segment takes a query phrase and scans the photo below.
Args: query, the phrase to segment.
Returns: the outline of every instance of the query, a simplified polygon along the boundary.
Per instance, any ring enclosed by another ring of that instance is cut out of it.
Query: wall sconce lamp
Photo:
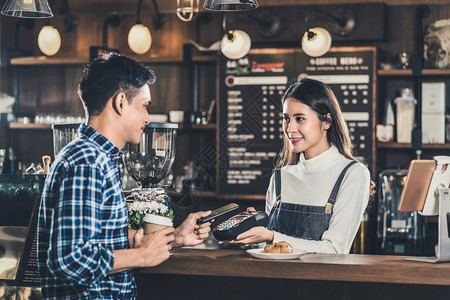
[[[138,54],[143,54],[147,52],[150,48],[152,43],[152,39],[151,34],[148,28],[142,24],[140,19],[140,15],[142,0],[138,0],[136,24],[130,29],[128,36],[128,45],[132,51]]]
[[[248,34],[241,30],[227,30],[227,14],[225,13],[223,17],[222,28],[224,34],[221,40],[215,42],[208,47],[204,47],[192,40],[188,40],[190,42],[183,45],[183,61],[190,62],[192,58],[192,53],[191,49],[192,47],[203,53],[211,53],[218,52],[220,49],[224,56],[230,59],[239,59],[247,55],[251,47],[251,40]],[[199,20],[205,20],[209,19],[210,13],[206,14],[201,14]],[[203,18],[201,17],[206,16]]]
[[[23,19],[20,21],[16,23],[15,32],[15,39],[14,48],[15,50],[19,50],[20,48],[20,38],[21,28],[22,26],[28,29],[29,29],[33,28],[35,24],[35,20],[30,18],[26,18],[28,19]]]
[[[271,10],[266,9],[260,11],[256,14],[246,14],[247,17],[256,21],[256,28],[258,32],[261,36],[267,37],[271,37],[276,35],[280,32],[282,28],[282,24],[281,19],[278,14]]]
[[[47,1],[48,0],[8,0],[3,7],[1,13],[6,16],[9,16],[21,18],[49,18],[53,17],[53,14]]]
[[[304,52],[308,55],[312,57],[318,57],[323,55],[328,52],[330,48],[332,43],[332,39],[330,33],[325,29],[321,27],[313,27],[315,28],[310,28],[304,33],[301,44]]]
[[[155,10],[155,14],[153,16],[152,20],[153,28],[156,30],[161,29],[166,21],[165,16],[164,14],[160,13],[157,2],[156,0],[152,0],[153,5]]]
[[[90,61],[94,61],[93,60],[104,55],[112,52],[119,53],[118,49],[114,49],[108,48],[108,30],[109,26],[114,27],[114,28],[119,26],[121,22],[121,18],[115,11],[114,13],[107,17],[104,22],[103,24],[102,41],[102,45],[101,47],[97,46],[92,46],[89,48],[90,54]]]
[[[48,56],[52,56],[56,54],[59,50],[61,46],[61,38],[59,33],[57,29],[50,25],[49,21],[45,26],[43,26],[39,33],[38,38],[38,46],[41,51],[46,55]]]
[[[108,46],[108,30],[109,26],[115,28],[119,26],[121,22],[121,17],[116,13],[114,13],[105,19],[103,26],[102,39],[102,46],[105,48],[109,47]]]
[[[330,19],[329,26],[333,33],[339,36],[345,36],[353,32],[356,26],[357,22],[353,11],[346,9],[340,9],[332,14],[325,11],[313,8],[308,8],[305,18],[305,22],[307,29],[302,38],[302,48],[307,55],[314,57],[322,56],[328,51],[332,43],[332,39],[330,33],[325,28],[319,27],[311,27],[310,24],[313,18],[314,19],[318,13],[325,16]]]
[[[251,47],[251,40],[248,34],[241,30],[227,30],[227,16],[228,15],[224,14],[222,26],[225,33],[221,41],[221,51],[227,58],[232,59],[238,59],[243,57],[248,54]]]
[[[255,0],[206,0],[204,4],[203,8],[207,10],[222,11],[238,11],[254,9],[258,8],[259,6],[258,2]]]
[[[248,34],[241,30],[229,30],[223,37],[221,43],[221,51],[227,58],[232,59],[238,59],[243,57],[248,54],[251,47],[251,40]]]
[[[194,20],[197,15],[199,11],[199,0],[177,0],[177,6],[176,13],[179,19],[180,19],[185,22],[188,22]]]

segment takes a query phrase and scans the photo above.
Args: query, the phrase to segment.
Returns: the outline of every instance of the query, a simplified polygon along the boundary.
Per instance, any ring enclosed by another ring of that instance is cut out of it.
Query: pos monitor
[[[450,170],[449,166],[450,162],[450,156],[437,156],[432,160],[412,160],[409,167],[404,188],[401,195],[398,207],[398,211],[416,211],[425,216],[434,216],[438,215],[438,243],[435,249],[436,257],[407,257],[406,260],[411,260],[425,262],[439,262],[450,261]]]

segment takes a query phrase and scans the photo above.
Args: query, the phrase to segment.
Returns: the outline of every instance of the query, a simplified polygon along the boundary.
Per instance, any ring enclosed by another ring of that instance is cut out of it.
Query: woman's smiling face
[[[290,143],[292,150],[296,153],[304,152],[305,158],[309,159],[318,155],[328,149],[330,145],[327,139],[327,130],[330,126],[330,123],[319,119],[317,113],[308,106],[300,101],[291,98],[287,98],[283,105],[283,131]]]

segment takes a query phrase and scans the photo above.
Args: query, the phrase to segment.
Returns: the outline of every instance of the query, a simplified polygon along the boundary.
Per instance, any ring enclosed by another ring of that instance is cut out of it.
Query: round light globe
[[[308,40],[308,31],[303,35],[302,42],[302,48],[304,52],[308,55],[312,57],[318,57],[323,55],[328,52],[331,46],[332,40],[330,33],[326,29],[319,27],[308,29],[316,35],[312,38]]]
[[[61,45],[61,38],[59,33],[57,29],[52,26],[48,25],[42,28],[38,36],[38,44],[39,48],[44,54],[48,56],[52,56],[56,54],[59,50]]]
[[[227,58],[232,59],[238,59],[243,57],[248,54],[251,47],[251,40],[248,34],[241,30],[234,30],[232,40],[228,39],[228,34],[224,35],[221,42],[221,51]]]
[[[143,54],[147,52],[150,48],[151,47],[152,39],[150,32],[148,28],[142,24],[135,24],[130,30],[128,36],[128,44],[131,50],[136,53],[139,54]]]

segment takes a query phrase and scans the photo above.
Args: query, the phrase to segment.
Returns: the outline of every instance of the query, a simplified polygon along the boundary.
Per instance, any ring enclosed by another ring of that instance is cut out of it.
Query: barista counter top
[[[303,279],[310,280],[352,282],[387,283],[430,285],[439,285],[450,286],[450,263],[441,263],[437,264],[405,261],[403,256],[367,255],[350,254],[346,255],[334,254],[305,254],[298,259],[290,260],[266,260],[254,258],[244,251],[239,250],[189,249],[175,249],[169,260],[156,267],[139,269],[135,273],[169,274],[211,276],[233,277],[273,278],[282,279]]]

